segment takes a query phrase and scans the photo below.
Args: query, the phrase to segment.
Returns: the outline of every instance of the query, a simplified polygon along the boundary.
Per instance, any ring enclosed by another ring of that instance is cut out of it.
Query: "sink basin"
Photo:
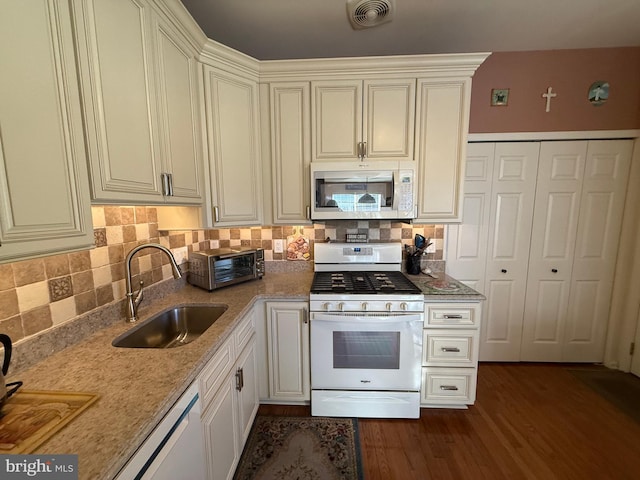
[[[171,348],[185,345],[195,340],[211,326],[227,309],[227,305],[189,305],[171,308],[152,317],[114,339],[112,345],[116,347],[133,348]]]

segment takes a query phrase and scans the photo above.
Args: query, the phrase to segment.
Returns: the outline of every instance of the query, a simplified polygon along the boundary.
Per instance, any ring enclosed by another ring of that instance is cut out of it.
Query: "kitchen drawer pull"
[[[452,391],[457,391],[458,389],[458,387],[454,385],[441,385],[440,388],[441,390]]]
[[[444,317],[446,319],[462,319],[463,317],[462,315],[458,314],[445,314]]]
[[[460,352],[460,349],[457,347],[443,347],[440,349],[444,352]]]
[[[236,390],[241,391],[244,385],[243,371],[240,367],[236,372]]]

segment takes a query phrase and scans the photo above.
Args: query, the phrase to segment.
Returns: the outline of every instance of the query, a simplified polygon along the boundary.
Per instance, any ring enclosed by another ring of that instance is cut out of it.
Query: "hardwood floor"
[[[422,409],[420,420],[359,419],[359,426],[364,478],[368,480],[451,479],[534,479],[619,480],[640,478],[640,424],[619,410],[569,373],[565,364],[503,364],[481,363],[479,369],[476,405],[464,410]],[[262,405],[259,413],[283,415],[309,415],[309,407],[277,406]]]

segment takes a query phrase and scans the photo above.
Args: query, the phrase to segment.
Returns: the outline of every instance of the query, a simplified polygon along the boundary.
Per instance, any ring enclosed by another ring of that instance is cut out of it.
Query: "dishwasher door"
[[[182,396],[119,474],[116,480],[174,480],[178,478],[187,478],[198,479],[205,478],[205,463],[203,449],[203,441],[202,424],[200,418],[201,411],[197,388],[197,384],[193,384]]]

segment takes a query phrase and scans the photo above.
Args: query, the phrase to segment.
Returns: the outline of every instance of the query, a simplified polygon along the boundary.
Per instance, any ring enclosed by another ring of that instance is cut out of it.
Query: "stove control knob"
[[[331,307],[331,303],[329,302],[325,302],[322,307],[326,311],[330,311]]]
[[[408,307],[407,303],[406,302],[402,302],[400,305],[400,309],[404,311],[406,311]]]
[[[386,307],[387,311],[391,312],[392,310],[393,304],[391,302],[387,302],[389,303],[386,303]]]
[[[342,302],[341,301],[338,305],[338,309],[339,311],[343,311],[344,307],[344,303]]]
[[[367,311],[368,307],[368,302],[362,302],[361,307],[361,308],[363,311]]]

